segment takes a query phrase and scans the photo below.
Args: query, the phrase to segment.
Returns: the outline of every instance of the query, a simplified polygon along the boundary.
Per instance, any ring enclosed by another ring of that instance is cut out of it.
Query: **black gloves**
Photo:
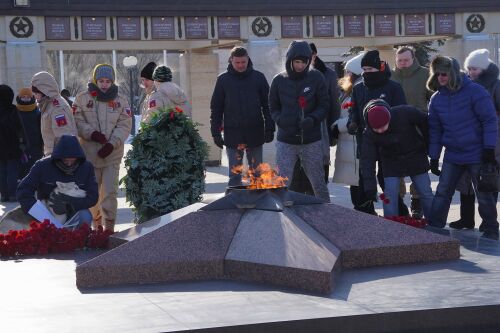
[[[495,154],[495,150],[493,149],[483,149],[482,154],[482,162],[485,163],[489,163],[496,164]]]
[[[299,126],[301,129],[306,130],[312,129],[314,126],[314,119],[310,117],[306,117],[300,122]]]
[[[358,129],[358,125],[354,122],[350,122],[349,124],[348,122],[347,129],[349,134],[352,135],[356,135]]]
[[[338,139],[339,137],[339,133],[340,135],[339,131],[338,126],[337,124],[333,124],[331,127],[331,138]]]
[[[365,193],[366,199],[371,201],[376,202],[377,200],[377,192],[374,188],[374,190],[369,190],[365,191]]]
[[[215,145],[219,147],[221,149],[223,149],[224,143],[224,141],[221,135],[217,135],[219,136],[214,136],[213,138]]]
[[[107,141],[105,135],[98,131],[93,131],[91,135],[91,140],[95,142],[97,142],[101,144],[105,144]]]
[[[439,169],[439,160],[435,159],[431,159],[430,162],[430,169],[433,174],[437,176],[440,176],[441,172]]]
[[[48,200],[48,204],[52,209],[54,213],[59,215],[64,214],[67,212],[67,207],[68,203],[66,200],[66,196],[52,192]]]
[[[265,143],[269,143],[273,141],[274,139],[274,132],[272,131],[266,131],[264,137],[264,139]]]

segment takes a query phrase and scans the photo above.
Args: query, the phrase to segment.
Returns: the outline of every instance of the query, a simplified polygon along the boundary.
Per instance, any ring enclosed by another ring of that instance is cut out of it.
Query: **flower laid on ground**
[[[384,203],[382,204],[388,204],[390,203],[390,199],[385,196],[385,193],[381,193],[379,196],[380,200]]]
[[[386,219],[403,224],[418,228],[424,228],[427,224],[426,218],[422,219],[418,219],[407,216],[388,216],[390,217],[385,217]]]
[[[6,234],[0,234],[0,257],[5,258],[27,255],[45,255],[49,253],[58,253],[74,251],[75,249],[86,248],[106,248],[108,245],[109,237],[113,232],[103,230],[101,226],[96,230],[91,230],[87,224],[84,224],[75,230],[71,230],[63,228],[58,228],[47,220],[41,223],[34,221],[30,223],[30,229],[26,230],[11,230]]]

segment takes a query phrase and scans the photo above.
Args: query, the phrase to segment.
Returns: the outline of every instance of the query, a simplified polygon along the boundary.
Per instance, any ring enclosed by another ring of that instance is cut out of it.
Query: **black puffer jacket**
[[[269,86],[265,77],[261,72],[254,70],[250,58],[247,69],[244,73],[236,72],[230,63],[226,71],[218,76],[211,101],[211,130],[212,136],[216,136],[221,135],[221,130],[224,129],[224,140],[227,147],[235,148],[240,144],[246,144],[249,148],[259,146],[264,143],[264,131],[275,132],[275,124],[270,115],[268,101]]]
[[[305,144],[315,142],[321,140],[321,122],[325,119],[327,111],[329,107],[329,100],[325,82],[323,75],[319,71],[312,69],[308,71],[308,65],[301,74],[294,72],[292,68],[292,59],[299,57],[304,57],[308,59],[310,64],[312,52],[307,42],[303,41],[295,41],[290,44],[286,57],[286,70],[276,75],[272,81],[269,98],[271,114],[278,127],[278,131],[277,140],[283,142],[290,144]],[[305,99],[304,117],[311,117],[314,121],[314,126],[310,129],[302,132],[299,126],[302,115],[302,110],[299,103],[299,99],[302,95]]]
[[[352,112],[349,115],[348,125],[353,122],[358,125],[358,129],[356,133],[358,144],[358,150],[361,145],[363,133],[366,125],[363,116],[363,111],[367,103],[371,100],[378,99],[382,99],[388,103],[391,107],[406,104],[405,94],[400,84],[394,81],[390,80],[391,74],[389,66],[385,65],[385,69],[383,72],[383,77],[380,81],[373,85],[369,86],[363,81],[355,85],[353,89],[351,102],[353,102]]]
[[[398,177],[411,176],[426,173],[429,169],[427,153],[428,123],[426,114],[413,106],[407,105],[401,105],[390,109],[391,117],[388,130],[381,134],[376,133],[367,125],[363,135],[363,141],[361,151],[361,171],[365,185],[365,190],[372,190],[376,189],[375,163],[379,159],[385,177]]]
[[[12,104],[14,97],[14,92],[8,85],[0,85],[0,144],[1,142],[0,151],[0,160],[4,161],[9,160],[20,159],[22,152],[20,145],[23,143],[24,135],[21,122],[17,110],[16,106]]]

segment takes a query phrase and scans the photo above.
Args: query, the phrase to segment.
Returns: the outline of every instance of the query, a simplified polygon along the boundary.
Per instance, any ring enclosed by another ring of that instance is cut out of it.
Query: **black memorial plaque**
[[[425,35],[425,15],[423,14],[406,14],[405,17],[405,34],[408,35]]]
[[[365,35],[365,16],[363,15],[348,15],[344,16],[344,35],[347,37],[364,37]]]
[[[281,34],[283,38],[303,38],[303,20],[302,16],[281,16]]]
[[[70,17],[45,17],[45,32],[47,40],[71,40],[70,25]]]
[[[81,17],[82,31],[82,40],[102,40],[106,39],[106,17]]]
[[[118,34],[117,35],[118,39],[125,40],[137,40],[141,39],[140,17],[117,17],[117,30]]]
[[[333,37],[334,35],[334,16],[313,16],[313,33],[314,37]]]
[[[152,23],[152,27],[151,31],[152,39],[175,39],[174,21],[174,17],[152,17],[151,21]]]
[[[435,28],[436,34],[455,34],[455,14],[436,14],[435,17]]]
[[[378,36],[394,36],[395,34],[395,16],[393,15],[375,15],[375,35]]]
[[[186,38],[191,39],[208,39],[208,21],[207,17],[185,17],[185,28]]]
[[[219,39],[232,39],[236,38],[236,39],[240,38],[240,17],[218,17],[217,21],[218,23],[218,35]]]

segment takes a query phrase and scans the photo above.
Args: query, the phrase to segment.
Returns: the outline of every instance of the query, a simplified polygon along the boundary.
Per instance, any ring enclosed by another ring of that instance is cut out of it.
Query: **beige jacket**
[[[77,131],[73,114],[71,108],[63,97],[59,93],[59,87],[53,76],[47,72],[39,72],[34,75],[32,79],[31,85],[34,86],[46,95],[38,104],[41,114],[41,132],[44,145],[44,154],[47,155],[51,154],[57,139],[63,135],[77,135]]]
[[[143,113],[142,117],[142,121],[145,122],[149,121],[155,112],[161,108],[174,108],[177,106],[181,108],[186,115],[186,116],[191,117],[191,107],[183,90],[173,82],[155,82],[156,87],[156,91],[152,93],[147,101],[147,110]]]
[[[87,91],[77,95],[73,104],[73,108],[75,111],[75,118],[81,145],[85,152],[87,159],[93,164],[95,168],[100,168],[114,164],[119,164],[124,154],[124,143],[130,134],[132,123],[130,108],[126,98],[118,94],[114,101],[106,102],[100,102]],[[91,135],[94,131],[98,131],[105,135],[109,142],[113,145],[114,149],[110,155],[103,159],[96,154],[104,146],[99,143],[91,140]]]

